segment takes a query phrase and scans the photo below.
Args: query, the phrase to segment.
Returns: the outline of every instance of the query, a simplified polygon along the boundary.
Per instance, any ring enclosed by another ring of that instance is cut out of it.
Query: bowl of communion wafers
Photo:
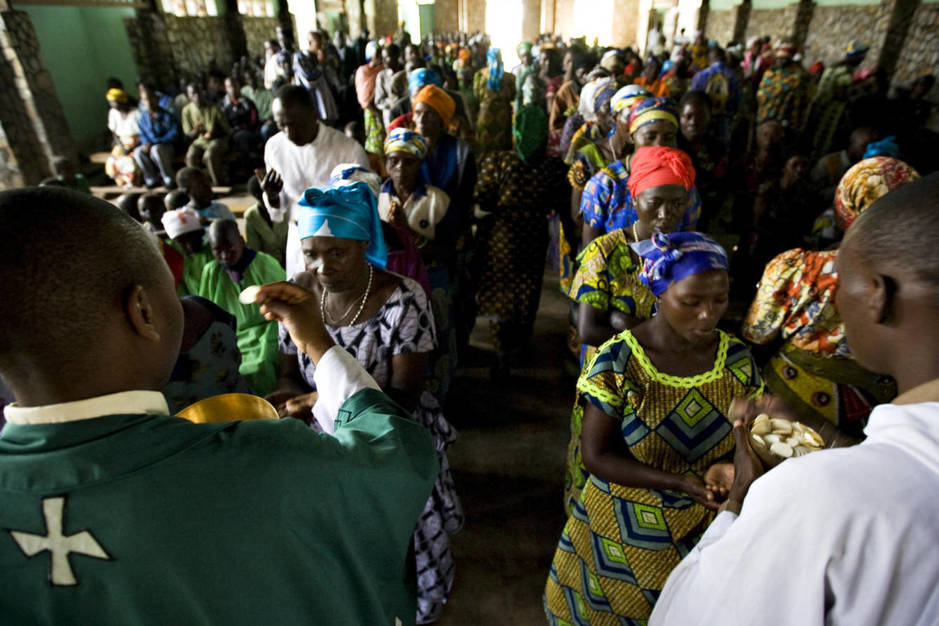
[[[825,447],[825,443],[821,436],[812,428],[800,422],[781,418],[774,418],[764,413],[757,416],[752,423],[750,429],[751,442],[755,451],[762,461],[769,467],[773,467],[785,460],[818,451]]]

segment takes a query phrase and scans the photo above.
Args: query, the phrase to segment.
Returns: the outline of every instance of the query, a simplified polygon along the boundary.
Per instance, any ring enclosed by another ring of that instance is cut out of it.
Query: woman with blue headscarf
[[[414,418],[428,428],[435,438],[441,470],[414,534],[417,578],[417,624],[430,623],[439,617],[453,581],[454,567],[448,536],[463,527],[463,511],[453,483],[445,450],[458,437],[433,395],[424,389],[427,354],[433,350],[436,341],[433,320],[424,290],[415,281],[385,271],[387,252],[374,194],[366,182],[355,182],[349,185],[326,189],[310,188],[300,201],[299,233],[307,271],[294,278],[318,297],[323,323],[337,345],[343,346],[368,371],[384,392],[413,413]],[[314,429],[332,433],[333,420],[317,402],[313,362],[294,345],[285,327],[280,326],[281,390],[269,397],[283,416],[288,414],[310,421],[312,411]]]
[[[640,279],[657,299],[657,315],[607,341],[579,377],[577,403],[583,407],[582,458],[588,478],[573,507],[555,553],[544,594],[550,623],[645,623],[670,572],[694,546],[713,519],[720,501],[726,497],[735,441],[732,424],[727,415],[732,399],[762,391],[760,375],[745,344],[716,328],[728,305],[729,282],[727,253],[709,237],[695,232],[658,234],[632,245],[642,261]]]
[[[481,69],[475,74],[473,89],[477,99],[479,108],[476,127],[477,150],[480,154],[490,150],[509,150],[512,146],[512,108],[516,93],[515,75],[504,71],[501,53],[499,48],[489,48],[487,55],[487,67]]]

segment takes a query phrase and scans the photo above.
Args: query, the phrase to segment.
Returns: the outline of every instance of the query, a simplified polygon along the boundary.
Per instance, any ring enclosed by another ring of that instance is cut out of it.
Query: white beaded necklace
[[[332,326],[339,326],[342,322],[348,316],[355,304],[355,301],[341,318],[331,322],[328,319],[325,305],[328,291],[324,285],[321,297],[321,316],[324,322]],[[357,312],[348,325],[354,326],[362,312],[369,296],[373,278],[373,267],[369,264],[369,275],[367,285]]]

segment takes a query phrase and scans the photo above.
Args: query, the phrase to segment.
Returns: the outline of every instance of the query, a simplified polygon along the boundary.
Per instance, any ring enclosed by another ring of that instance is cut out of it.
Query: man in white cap
[[[189,207],[165,212],[160,220],[168,236],[171,240],[171,245],[183,255],[184,261],[182,276],[178,291],[180,296],[198,294],[203,268],[213,260],[210,249],[205,244],[205,233],[198,213]]]

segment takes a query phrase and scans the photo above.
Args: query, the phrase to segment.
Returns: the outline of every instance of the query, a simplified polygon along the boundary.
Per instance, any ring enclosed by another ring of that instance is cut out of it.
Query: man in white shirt
[[[274,221],[290,219],[286,255],[286,272],[288,278],[305,269],[296,227],[296,204],[307,188],[328,186],[332,168],[339,163],[354,163],[364,168],[369,169],[368,155],[360,145],[339,131],[319,122],[309,91],[300,86],[288,85],[278,90],[272,106],[275,121],[281,130],[265,144],[264,158],[267,172],[262,183],[265,202]]]
[[[737,446],[734,481],[727,502],[698,545],[672,572],[651,617],[649,626],[703,624],[737,625],[934,625],[939,623],[939,446],[939,228],[939,174],[933,174],[888,193],[857,218],[847,233],[838,254],[839,287],[836,298],[852,353],[863,367],[895,377],[900,395],[890,404],[877,406],[870,415],[865,441],[854,447],[822,451],[784,462],[754,482],[763,470],[751,449],[743,419],[736,423]],[[747,421],[759,412],[786,416],[780,401],[766,397],[750,402],[744,412]]]

